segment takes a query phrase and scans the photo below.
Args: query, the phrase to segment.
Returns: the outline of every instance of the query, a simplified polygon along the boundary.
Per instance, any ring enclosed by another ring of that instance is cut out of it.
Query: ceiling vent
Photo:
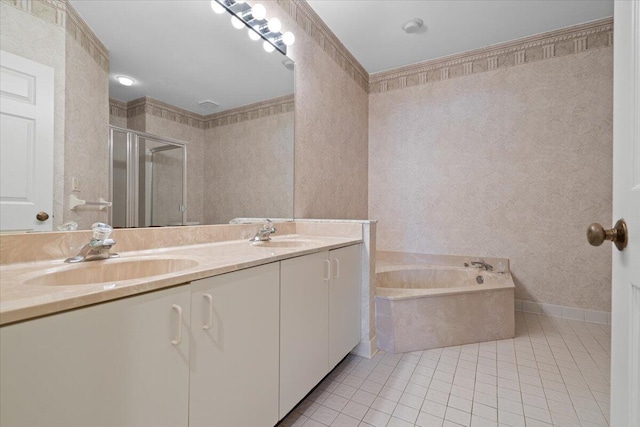
[[[281,62],[287,70],[292,71],[293,71],[295,67],[295,63],[292,60],[287,57],[285,57],[285,59],[281,61]]]
[[[402,24],[402,30],[409,34],[411,34],[421,32],[422,27],[423,29],[424,24],[423,20],[419,18],[414,18]]]

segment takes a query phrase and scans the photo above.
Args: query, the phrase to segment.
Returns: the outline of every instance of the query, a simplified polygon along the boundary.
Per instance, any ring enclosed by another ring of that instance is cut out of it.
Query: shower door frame
[[[183,153],[182,178],[182,199],[180,207],[182,222],[182,226],[186,225],[187,217],[187,142],[111,125],[109,125],[109,136],[108,140],[109,160],[109,200],[113,200],[113,181],[114,177],[113,164],[114,132],[124,133],[126,137],[126,176],[127,208],[125,214],[125,228],[139,228],[139,187],[140,179],[139,156],[139,142],[140,138],[151,140],[156,142],[181,148]],[[113,207],[109,207],[108,212],[109,222],[112,223],[113,219]]]

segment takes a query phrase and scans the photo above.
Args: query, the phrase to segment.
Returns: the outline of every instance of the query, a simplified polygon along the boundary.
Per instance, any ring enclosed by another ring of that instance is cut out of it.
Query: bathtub
[[[508,268],[508,259],[484,259],[495,268],[500,262],[504,267],[505,273],[490,272],[463,265],[476,259],[466,257],[378,252],[376,259],[376,290],[375,295],[376,317],[376,331],[379,348],[391,353],[421,350],[501,339],[513,338],[515,334],[514,305],[514,283]]]

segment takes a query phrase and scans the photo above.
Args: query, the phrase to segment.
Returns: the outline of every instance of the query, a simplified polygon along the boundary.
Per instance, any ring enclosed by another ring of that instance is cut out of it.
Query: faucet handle
[[[106,240],[113,231],[113,229],[109,224],[97,222],[92,225],[93,235],[94,239],[103,241]]]
[[[273,226],[273,222],[269,219],[265,219],[265,221],[262,227],[263,227],[263,230],[273,230],[275,233],[275,229]]]

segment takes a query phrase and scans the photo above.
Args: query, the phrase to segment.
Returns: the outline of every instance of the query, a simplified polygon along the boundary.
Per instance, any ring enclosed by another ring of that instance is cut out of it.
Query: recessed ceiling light
[[[418,18],[414,18],[410,20],[409,20],[402,24],[401,28],[407,33],[410,34],[419,32],[423,27],[424,23],[422,19]]]
[[[116,79],[121,85],[126,86],[131,86],[135,84],[135,80],[129,77],[125,76],[117,76]]]

